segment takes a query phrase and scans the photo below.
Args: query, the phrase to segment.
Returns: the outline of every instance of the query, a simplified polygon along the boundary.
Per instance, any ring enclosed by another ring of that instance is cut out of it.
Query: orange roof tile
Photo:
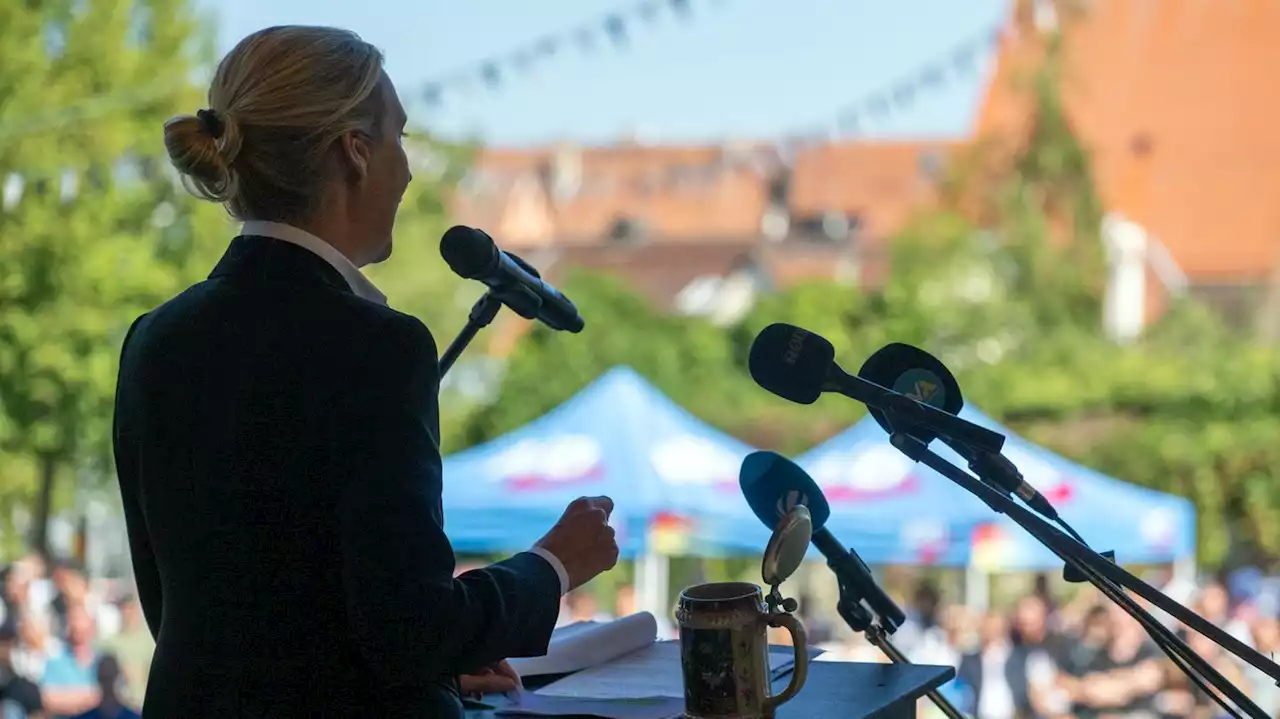
[[[546,239],[538,244],[593,243],[605,236],[620,217],[643,222],[646,233],[662,237],[737,237],[758,232],[765,205],[765,189],[760,176],[749,167],[752,148],[745,148],[741,157],[735,150],[716,146],[692,147],[625,146],[519,150],[487,149],[480,152],[473,167],[472,180],[456,191],[449,206],[457,221],[494,228],[512,223],[509,214],[522,199],[527,206],[542,206]],[[556,198],[553,175],[558,162],[579,179],[572,191]]]
[[[1280,68],[1280,4],[1271,0],[1235,0],[1225,3],[1196,0],[1111,0],[1088,3],[1084,13],[1063,19],[1063,102],[1070,121],[1093,156],[1095,177],[1104,205],[1141,223],[1166,246],[1185,272],[1196,281],[1247,281],[1260,279],[1280,258],[1280,204],[1274,200],[1280,190],[1280,96],[1270,89]],[[1029,71],[1043,54],[1042,39],[1016,20],[1014,30],[1004,38],[997,66],[977,123],[980,136],[1016,137],[1026,131],[1030,105],[1026,85]]]
[[[796,159],[793,174],[790,203],[792,213],[800,215],[837,211],[860,215],[863,231],[871,236],[885,237],[901,229],[913,211],[934,200],[939,177],[950,154],[958,144],[946,142],[858,142],[821,145],[800,153]]]
[[[496,235],[520,247],[598,243],[620,217],[639,221],[655,241],[737,242],[743,237],[760,235],[762,219],[769,206],[770,178],[780,165],[773,150],[761,144],[737,148],[714,146],[669,147],[627,146],[581,148],[567,153],[582,179],[576,191],[556,198],[551,168],[558,162],[556,148],[525,150],[485,149],[477,155],[471,178],[455,192],[449,206],[455,221],[488,228]],[[939,142],[841,143],[813,147],[799,153],[793,164],[787,201],[793,216],[814,216],[831,211],[859,215],[862,236],[882,238],[898,231],[914,208],[933,199],[934,165],[944,162],[953,145]]]

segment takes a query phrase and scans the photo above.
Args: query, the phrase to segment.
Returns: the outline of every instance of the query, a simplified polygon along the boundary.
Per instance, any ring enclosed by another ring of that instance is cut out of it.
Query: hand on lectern
[[[462,696],[478,698],[485,694],[500,694],[517,690],[522,686],[521,677],[506,659],[470,675],[463,675],[459,677],[459,688]]]
[[[551,553],[562,563],[568,576],[570,589],[575,589],[616,565],[619,552],[615,537],[615,532],[608,522],[614,503],[609,497],[582,497],[573,501],[553,528],[535,545]]]

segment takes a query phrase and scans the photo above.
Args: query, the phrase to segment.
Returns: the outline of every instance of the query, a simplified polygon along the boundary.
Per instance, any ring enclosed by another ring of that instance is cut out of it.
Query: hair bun
[[[164,126],[164,143],[172,165],[182,174],[188,189],[201,198],[217,202],[224,202],[234,194],[236,182],[232,164],[239,149],[238,137],[230,123],[213,111],[201,110],[195,115],[178,116],[169,120]]]

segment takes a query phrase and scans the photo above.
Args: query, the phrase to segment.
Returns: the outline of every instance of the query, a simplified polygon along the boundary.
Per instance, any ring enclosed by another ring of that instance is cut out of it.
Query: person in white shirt
[[[957,671],[957,677],[970,694],[970,710],[979,719],[1014,719],[1028,714],[1029,703],[1026,653],[1012,643],[1008,623],[1003,615],[993,612],[984,616],[981,623],[979,649],[964,656]]]

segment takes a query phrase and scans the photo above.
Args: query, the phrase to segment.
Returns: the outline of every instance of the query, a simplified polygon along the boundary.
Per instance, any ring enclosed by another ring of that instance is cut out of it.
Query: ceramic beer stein
[[[685,589],[680,595],[676,616],[680,631],[681,653],[687,719],[767,719],[774,716],[777,707],[794,697],[807,679],[808,657],[804,627],[791,613],[796,607],[794,600],[782,598],[776,587],[798,567],[808,545],[812,527],[807,508],[798,507],[783,518],[765,554],[765,581],[772,588],[768,597],[754,584],[739,582],[701,584]],[[783,692],[773,696],[767,634],[768,627],[785,627],[792,636],[795,662],[789,684]]]

